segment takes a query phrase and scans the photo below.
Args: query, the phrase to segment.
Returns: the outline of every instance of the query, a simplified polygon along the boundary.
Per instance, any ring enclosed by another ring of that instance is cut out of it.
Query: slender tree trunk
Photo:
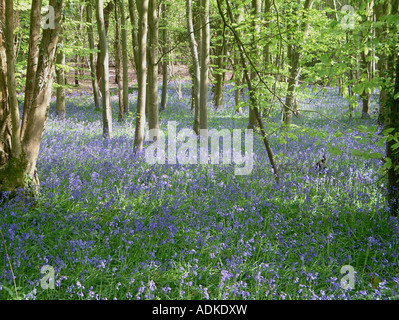
[[[200,132],[200,126],[199,128],[200,120],[199,106],[200,96],[200,66],[198,56],[198,50],[194,32],[192,8],[192,0],[186,0],[186,9],[187,27],[189,34],[189,40],[191,56],[193,67],[193,85],[192,98],[195,112],[193,129],[198,136]]]
[[[148,19],[148,41],[147,54],[148,76],[148,85],[147,89],[148,97],[148,116],[149,128],[150,130],[155,129],[159,130],[158,100],[158,29],[157,0],[149,0]],[[159,136],[157,133],[154,137],[154,140],[157,140]]]
[[[258,44],[258,38],[260,31],[260,26],[258,22],[258,15],[261,11],[261,0],[252,0],[252,6],[253,24],[252,22],[253,36],[254,49],[253,56],[256,63],[256,68],[259,69],[259,65],[258,58],[260,54],[260,48]],[[250,105],[249,112],[248,129],[253,129],[260,126],[258,125],[256,116],[254,108],[257,104],[257,101],[254,105]],[[250,75],[252,82],[257,78],[257,74],[255,69],[251,68]],[[258,99],[258,91],[253,92],[253,97],[256,101]]]
[[[295,108],[295,93],[297,85],[298,80],[300,75],[300,67],[299,62],[302,56],[301,47],[300,43],[293,45],[292,43],[290,50],[289,58],[290,62],[290,77],[288,81],[288,86],[287,93],[284,110],[284,122],[286,125],[290,125],[292,121],[292,112]],[[301,27],[301,31],[303,34],[302,40],[306,39],[309,26],[310,25],[303,20]],[[306,0],[304,4],[304,9],[305,15],[312,7],[315,0]]]
[[[162,18],[164,26],[162,33],[162,42],[163,40],[162,49],[163,58],[162,77],[162,92],[160,110],[162,111],[166,109],[167,96],[168,74],[169,54],[168,56],[169,47],[168,42],[169,34],[168,36],[167,21],[167,16],[169,8],[169,4],[164,2],[162,4]]]
[[[103,134],[104,138],[112,138],[112,117],[110,101],[109,80],[109,62],[108,47],[106,35],[104,16],[103,5],[103,0],[97,0],[97,8],[96,13],[97,19],[97,23],[101,53],[99,63],[101,66],[102,75],[101,76],[102,105],[103,125]]]
[[[98,110],[100,109],[100,103],[99,80],[97,79],[96,66],[96,61],[94,53],[95,46],[94,43],[94,34],[92,20],[92,5],[90,0],[88,0],[86,7],[86,19],[87,25],[88,41],[90,50],[89,61],[91,75],[92,87],[94,99],[95,109]]]
[[[138,63],[138,88],[137,111],[136,117],[135,138],[134,146],[136,150],[141,151],[143,147],[144,136],[145,118],[146,93],[147,71],[147,63],[146,52],[147,36],[148,16],[148,12],[149,0],[136,0],[137,10],[139,15],[138,28],[138,51],[137,49],[138,57],[137,61]]]
[[[224,86],[225,78],[225,61],[227,45],[224,37],[223,30],[219,27],[216,32],[217,36],[216,57],[217,55],[216,62],[217,68],[215,76],[216,83],[215,84],[215,90],[214,101],[216,110],[221,110],[223,103]]]
[[[57,49],[56,68],[56,78],[58,86],[56,90],[56,114],[59,118],[64,119],[66,111],[65,96],[65,73],[64,69],[65,63],[65,53],[63,49],[63,43],[61,38],[59,39],[60,44]]]
[[[393,139],[392,139],[386,143],[386,147],[387,157],[391,159],[392,165],[388,171],[388,202],[390,206],[391,216],[398,216],[399,212],[399,171],[396,167],[398,166],[399,162],[399,149],[393,149],[393,145],[397,142]],[[388,112],[389,119],[386,128],[393,128],[394,130],[391,134],[395,136],[399,134],[399,96],[395,100],[395,96],[399,95],[399,59],[396,59],[396,79],[394,88],[393,93],[388,104],[389,109]],[[396,6],[398,5],[396,1]]]
[[[25,90],[25,94],[23,112],[22,122],[21,127],[21,135],[23,135],[26,127],[27,115],[30,109],[32,101],[33,90],[35,75],[36,73],[39,45],[40,34],[41,16],[40,14],[42,5],[42,0],[32,0],[30,23],[29,49],[28,53],[27,68]]]
[[[125,114],[129,112],[129,99],[128,94],[129,94],[128,71],[129,71],[128,64],[128,56],[127,41],[126,20],[125,13],[124,0],[119,0],[121,17],[121,21],[122,29],[121,33],[122,55],[123,80],[123,102],[124,112]]]
[[[265,0],[264,5],[264,10],[266,21],[265,28],[268,29],[270,28],[270,21],[272,16],[271,13],[271,4],[272,6],[271,0]],[[264,61],[265,69],[267,70],[269,66],[270,62],[270,45],[268,41],[264,46],[264,53],[263,51],[264,57]]]
[[[3,33],[0,32],[0,168],[10,159],[11,155],[11,141],[12,133],[11,124],[10,107],[8,103],[8,97],[6,75],[7,64],[6,63],[6,52],[4,40]],[[1,25],[5,25],[5,0],[0,0],[0,21]]]
[[[364,47],[361,51],[362,80],[368,83],[371,79],[370,69],[371,67],[371,63],[368,58],[370,53]],[[362,109],[362,118],[370,118],[369,110],[370,102],[370,93],[369,89],[364,89],[361,95],[363,104]],[[373,1],[366,3],[366,14],[364,22],[368,22],[372,21],[373,13]],[[371,29],[367,29],[362,37],[366,39],[366,46],[368,49],[368,46]]]
[[[103,10],[104,23],[105,29],[105,34],[107,37],[108,32],[110,15],[114,8],[114,2],[112,1],[111,0]],[[102,52],[101,51],[101,46],[99,42],[98,44],[98,48],[97,61],[98,61],[96,68],[97,79],[99,88],[101,89],[102,73],[103,75],[102,64],[98,62],[100,61],[101,60],[101,56]]]
[[[387,105],[389,98],[389,94],[391,83],[390,79],[394,78],[393,77],[393,70],[392,63],[394,60],[384,51],[380,52],[380,58],[378,62],[377,68],[379,77],[383,79],[383,83],[381,87],[379,98],[379,111],[378,122],[383,125],[383,119],[387,118],[386,111],[388,110]],[[377,22],[381,22],[381,17],[389,15],[389,1],[387,0],[383,2],[378,4],[376,11],[376,16]],[[385,26],[376,29],[377,38],[381,44],[387,41],[387,36],[389,32],[389,27]],[[392,48],[393,53],[395,48]]]
[[[124,115],[123,94],[123,85],[121,79],[122,70],[122,66],[120,44],[120,31],[119,10],[120,8],[118,4],[118,0],[114,0],[115,2],[115,70],[116,82],[118,85],[118,95],[119,101],[118,121],[122,121]]]
[[[233,65],[235,81],[235,108],[236,112],[241,114],[242,113],[241,100],[241,96],[243,91],[242,87],[241,87],[243,83],[242,78],[243,78],[242,71],[240,65],[241,64],[239,51],[236,49],[234,49],[233,54],[234,56],[233,61]],[[243,8],[240,8],[236,20],[239,25],[242,22],[243,18]]]
[[[132,28],[132,40],[133,44],[134,62],[135,67],[137,76],[137,78],[139,78],[140,66],[139,49],[138,28],[138,24],[135,9],[135,1],[133,0],[129,0],[129,11]]]
[[[393,88],[388,84],[384,85],[387,95],[385,104],[380,107],[382,108],[380,116],[386,130],[392,128],[393,130],[390,134],[397,137],[399,133],[399,59],[394,57],[397,55],[397,51],[393,45],[391,52],[387,58],[387,67],[388,69],[385,74],[389,79],[395,79]],[[386,149],[387,157],[391,160],[392,164],[388,170],[388,191],[387,196],[391,215],[396,217],[399,213],[399,171],[397,167],[399,164],[399,148],[393,149],[393,145],[397,142],[393,139],[392,139],[386,143]],[[391,0],[391,16],[397,16],[398,12],[399,0]],[[388,29],[395,30],[395,26],[391,25]]]
[[[11,140],[12,144],[12,157],[19,158],[21,154],[20,123],[19,107],[18,104],[16,88],[15,69],[14,35],[14,5],[13,0],[7,0],[5,7],[6,11],[5,20],[5,32],[6,48],[7,70],[7,79],[8,95],[10,107],[12,124],[12,136]]]
[[[201,0],[201,10],[202,32],[201,58],[200,77],[200,129],[208,129],[207,116],[208,92],[209,79],[208,75],[209,71],[210,53],[210,37],[209,14],[209,0]]]

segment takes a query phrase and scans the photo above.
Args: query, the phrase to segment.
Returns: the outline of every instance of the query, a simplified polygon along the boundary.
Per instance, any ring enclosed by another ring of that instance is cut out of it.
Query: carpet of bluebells
[[[114,137],[108,141],[102,138],[101,111],[94,111],[92,97],[88,94],[76,94],[68,96],[66,120],[55,118],[53,101],[41,146],[38,167],[41,184],[40,197],[34,202],[19,197],[1,204],[0,227],[4,238],[0,251],[0,299],[310,299],[399,299],[399,226],[397,220],[389,216],[384,192],[385,180],[379,173],[381,161],[353,156],[353,150],[383,151],[382,145],[358,142],[359,132],[344,127],[376,126],[377,96],[373,97],[371,120],[360,119],[361,102],[353,121],[347,122],[347,104],[333,88],[310,96],[303,95],[299,108],[321,112],[330,118],[325,118],[314,112],[302,112],[301,117],[294,117],[292,131],[285,135],[276,129],[281,115],[277,111],[265,122],[272,148],[279,164],[283,163],[280,184],[276,185],[262,140],[254,134],[254,166],[251,174],[244,176],[234,175],[235,164],[203,165],[148,165],[142,155],[133,153],[134,129],[134,112],[122,122],[114,122]],[[178,130],[192,127],[193,113],[190,109],[190,89],[184,85],[181,100],[172,87],[169,91],[167,109],[160,114],[161,128],[166,131],[168,121],[178,121]],[[225,92],[225,109],[215,113],[210,103],[209,128],[245,129],[247,123],[247,107],[241,115],[233,111],[234,95],[230,87]],[[46,265],[53,267],[55,274],[55,288],[42,288],[41,268]],[[352,266],[354,271],[354,288],[346,288],[341,285],[345,278],[340,269],[346,265]],[[314,171],[314,165],[325,154],[327,159],[325,172]],[[130,109],[135,110],[137,93],[130,94]],[[114,119],[117,119],[117,96],[112,97]],[[329,154],[327,145],[338,148],[342,154]]]

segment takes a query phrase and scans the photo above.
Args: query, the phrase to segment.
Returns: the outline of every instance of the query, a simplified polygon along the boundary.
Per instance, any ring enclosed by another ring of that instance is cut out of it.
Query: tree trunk
[[[124,4],[124,0],[119,0],[120,7],[121,21],[122,29],[121,33],[122,55],[123,82],[123,102],[124,112],[125,114],[129,112],[129,99],[128,94],[129,94],[128,71],[129,71],[128,64],[128,55],[127,42],[126,21]]]
[[[11,128],[11,121],[10,110],[8,102],[8,97],[6,77],[6,71],[7,67],[6,60],[6,53],[4,40],[3,35],[0,31],[0,168],[8,161],[11,156],[11,135],[12,137]],[[5,0],[0,0],[0,20],[1,26],[5,24]]]
[[[56,79],[58,86],[56,90],[56,114],[59,118],[64,119],[66,111],[65,96],[65,73],[64,69],[65,63],[65,54],[63,48],[63,44],[62,39],[59,39],[60,44],[57,49],[56,68]]]
[[[361,52],[362,80],[368,83],[371,79],[370,69],[371,67],[371,63],[368,58],[369,56],[368,47],[370,34],[371,30],[366,28],[364,36],[362,37],[366,39],[365,48],[361,48]],[[370,93],[369,89],[364,89],[361,96],[363,104],[362,109],[362,118],[370,118],[369,110],[370,102]],[[373,13],[373,1],[366,3],[366,15],[364,21],[366,23],[372,21]]]
[[[162,18],[164,26],[162,33],[162,42],[163,40],[162,49],[163,58],[162,71],[162,94],[161,99],[160,110],[162,111],[166,109],[167,96],[168,74],[168,67],[169,61],[168,56],[169,47],[168,42],[169,34],[168,36],[167,21],[167,16],[169,8],[169,4],[164,2],[163,2],[161,7],[162,9]]]
[[[23,135],[26,127],[27,115],[30,109],[32,101],[33,96],[34,82],[36,72],[38,55],[40,34],[41,18],[41,14],[42,0],[32,0],[30,23],[29,49],[28,53],[27,68],[25,89],[25,93],[23,110],[23,114],[21,128],[21,135]]]
[[[124,114],[123,95],[123,87],[121,79],[122,70],[121,69],[122,65],[120,47],[120,31],[119,10],[120,8],[118,4],[118,0],[114,0],[115,2],[115,72],[116,82],[118,85],[118,92],[119,104],[118,102],[119,108],[118,117],[118,121],[122,121],[123,119]]]
[[[20,125],[20,119],[16,88],[15,69],[14,35],[14,7],[13,0],[9,1],[6,1],[5,9],[5,32],[6,48],[7,70],[7,80],[8,98],[10,106],[12,126],[12,135],[11,139],[12,151],[12,157],[19,158],[21,154]]]
[[[223,105],[224,84],[225,80],[225,60],[227,45],[224,37],[223,30],[219,27],[216,32],[217,32],[216,61],[217,68],[215,76],[216,83],[215,84],[215,90],[214,101],[216,110],[221,110]]]
[[[138,27],[138,47],[137,54],[138,52],[137,60],[138,64],[137,69],[138,92],[137,105],[136,121],[134,146],[136,150],[141,151],[143,147],[144,136],[145,118],[146,93],[147,71],[147,64],[146,51],[147,37],[148,15],[148,10],[149,0],[137,0],[136,3],[139,16]]]
[[[110,101],[109,80],[109,64],[108,47],[106,35],[104,15],[103,6],[103,0],[97,0],[97,8],[96,13],[97,19],[97,23],[101,53],[99,63],[101,67],[101,81],[102,103],[103,129],[103,134],[104,138],[112,138],[112,117]]]
[[[95,46],[94,43],[94,34],[92,20],[92,5],[90,0],[88,0],[86,7],[86,16],[87,28],[89,48],[90,50],[89,61],[91,76],[93,96],[94,96],[94,101],[95,109],[98,110],[100,109],[100,100],[99,83],[99,79],[97,79],[96,66],[96,61],[94,53]]]
[[[200,129],[208,129],[207,116],[208,92],[209,77],[208,76],[209,71],[210,53],[210,37],[209,14],[209,0],[201,0],[201,17],[202,33],[201,56],[200,79],[200,105],[199,109],[200,113]]]
[[[253,56],[256,60],[256,68],[259,68],[259,64],[258,59],[260,52],[260,48],[258,44],[258,38],[260,31],[260,26],[258,22],[258,15],[261,11],[261,0],[252,0],[252,9],[253,21],[252,25],[253,33],[252,37],[254,45],[254,49]],[[254,109],[255,105],[257,105],[257,101],[254,105],[251,104],[249,108],[249,116],[247,129],[253,129],[259,126]],[[257,78],[257,74],[255,69],[251,67],[250,76],[252,82]],[[253,99],[257,100],[258,92],[254,91],[253,93]],[[256,90],[255,88],[252,90]]]
[[[234,54],[233,61],[233,65],[235,81],[235,90],[234,88],[235,96],[235,108],[236,112],[241,114],[242,113],[241,100],[241,96],[243,91],[242,86],[242,85],[244,81],[242,81],[243,77],[242,72],[240,65],[240,55],[237,49],[233,49],[233,56]],[[239,24],[242,22],[243,18],[243,8],[241,8],[236,18],[237,23]]]
[[[63,4],[63,0],[50,0],[49,5],[54,8],[55,29],[48,28],[44,30],[38,53],[39,54],[33,91],[30,111],[27,114],[26,129],[18,142],[21,147],[21,152],[18,154],[12,145],[12,155],[8,160],[0,169],[0,190],[5,191],[13,191],[18,188],[23,188],[26,192],[31,191],[36,192],[39,184],[36,168],[36,164],[39,152],[41,139],[47,117],[51,93],[51,89],[53,74],[55,53],[59,35],[61,28],[61,13]],[[39,14],[35,18],[40,19],[40,11],[36,8],[32,8],[33,14]],[[7,12],[7,19],[13,18],[11,12]],[[12,6],[12,1],[7,1],[7,4]],[[15,127],[13,127],[12,133],[14,136]],[[11,11],[11,7],[7,8]],[[10,22],[6,21],[6,25]]]
[[[109,1],[107,5],[103,10],[104,23],[105,27],[105,33],[107,37],[108,32],[110,15],[113,9],[114,3],[113,1]],[[100,93],[101,91],[101,82],[103,70],[100,68],[102,67],[101,63],[99,63],[101,59],[101,46],[99,42],[97,48],[98,46],[97,63],[96,70],[98,85],[100,89]],[[96,12],[98,11],[96,8]]]
[[[292,115],[295,108],[295,93],[297,85],[298,80],[300,75],[300,69],[299,62],[302,55],[301,50],[300,39],[298,39],[297,44],[289,44],[291,45],[289,57],[290,63],[290,77],[288,81],[288,86],[286,99],[284,109],[283,118],[285,125],[290,125],[292,121]],[[302,41],[306,38],[309,26],[310,25],[303,20],[301,27],[301,31],[303,34]],[[314,0],[306,0],[304,4],[304,15],[313,7]],[[305,18],[305,16],[302,17]]]
[[[198,56],[198,52],[197,43],[195,39],[194,28],[193,23],[192,4],[192,0],[186,0],[186,9],[187,27],[189,34],[189,42],[192,61],[193,67],[193,79],[192,77],[193,82],[192,99],[195,113],[194,117],[194,121],[193,130],[198,136],[200,132],[199,122],[200,123],[199,103],[200,99],[200,68]]]
[[[392,64],[394,60],[386,54],[385,50],[380,51],[380,58],[377,67],[378,71],[378,75],[383,81],[380,92],[379,99],[379,111],[378,122],[383,125],[383,119],[388,117],[385,113],[387,109],[387,105],[389,97],[389,88],[391,85],[391,81],[388,80],[393,78],[393,70]],[[376,18],[377,22],[381,22],[381,17],[389,15],[389,4],[387,0],[378,4],[376,10]],[[381,28],[376,28],[376,34],[377,38],[380,43],[383,43],[387,41],[387,35],[390,29],[385,25]],[[395,48],[392,48],[393,53]]]
[[[386,149],[387,157],[391,159],[392,165],[388,171],[388,202],[390,206],[391,216],[398,216],[399,210],[399,169],[395,168],[399,165],[399,150],[397,147],[394,151],[393,146],[396,142],[394,139],[392,139],[386,143]],[[395,130],[390,133],[394,136],[399,134],[399,96],[395,100],[394,96],[399,95],[399,59],[396,59],[396,78],[394,90],[392,95],[388,104],[389,110],[388,109],[389,120],[388,124],[384,127],[388,128],[392,128]]]
[[[148,81],[148,85],[147,89],[148,97],[147,104],[148,102],[148,114],[149,130],[155,129],[159,130],[158,100],[158,29],[157,0],[149,0],[148,17],[148,44],[147,51]],[[158,139],[158,133],[154,137],[154,141]]]
[[[140,70],[139,49],[138,30],[138,26],[137,19],[135,11],[135,1],[133,0],[129,0],[129,11],[132,28],[132,41],[133,45],[134,61],[134,65],[136,70],[137,78],[137,80],[140,76],[139,75]]]

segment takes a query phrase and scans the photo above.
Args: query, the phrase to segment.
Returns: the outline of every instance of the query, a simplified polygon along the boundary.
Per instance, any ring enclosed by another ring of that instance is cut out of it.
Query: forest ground
[[[361,141],[361,137],[368,135],[355,130],[360,125],[376,127],[377,98],[373,96],[371,120],[360,119],[360,105],[352,122],[346,121],[347,102],[339,96],[336,89],[327,88],[325,92],[304,92],[299,101],[301,109],[322,112],[332,119],[326,119],[313,112],[294,118],[292,129],[287,134],[287,145],[278,130],[280,114],[277,108],[265,123],[278,164],[283,163],[280,185],[276,185],[260,136],[254,135],[254,168],[248,176],[234,175],[235,164],[203,165],[150,165],[133,152],[134,126],[134,112],[129,113],[123,122],[114,122],[114,137],[108,141],[102,138],[101,111],[94,111],[92,95],[83,92],[67,96],[67,118],[61,121],[55,117],[53,101],[41,146],[38,167],[41,184],[41,197],[33,203],[18,197],[11,202],[1,204],[0,226],[3,231],[7,252],[0,261],[0,299],[303,299],[399,299],[399,226],[397,220],[389,216],[384,190],[385,184],[378,172],[382,162],[372,158],[365,160],[353,155],[353,150],[383,151],[382,146]],[[182,98],[172,86],[168,90],[168,101],[165,112],[160,113],[160,129],[166,130],[168,121],[178,121],[178,130],[192,127],[193,114],[190,110],[190,89],[187,82],[182,82]],[[224,109],[216,113],[209,102],[209,129],[244,129],[247,124],[247,106],[240,115],[233,111],[234,95],[232,87],[227,85]],[[43,287],[42,266],[53,267],[55,278],[54,289]],[[313,166],[325,153],[327,158],[326,170],[318,173]],[[130,93],[130,111],[135,109],[137,92]],[[117,96],[112,96],[113,118],[117,119]],[[327,151],[328,143],[341,152],[333,155]],[[343,266],[350,266],[354,273],[346,275],[341,272]],[[347,288],[343,285],[353,275],[354,288]]]

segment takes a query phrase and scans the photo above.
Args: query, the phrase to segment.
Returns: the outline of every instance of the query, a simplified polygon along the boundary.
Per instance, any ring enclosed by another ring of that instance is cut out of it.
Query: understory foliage
[[[336,122],[319,117],[317,113],[305,113],[299,118],[293,118],[292,129],[297,135],[282,138],[271,125],[281,114],[271,114],[270,125],[265,125],[281,168],[281,185],[275,183],[261,139],[254,135],[254,168],[248,176],[234,176],[234,165],[147,165],[140,154],[133,153],[134,125],[129,118],[114,124],[113,139],[102,139],[101,111],[93,112],[92,96],[76,95],[67,97],[67,115],[65,119],[56,118],[52,104],[41,147],[37,169],[41,180],[40,197],[34,202],[18,197],[9,202],[1,204],[0,229],[4,238],[0,251],[0,299],[322,299],[397,299],[399,295],[399,226],[397,218],[390,217],[385,195],[385,180],[377,172],[382,162],[371,157],[367,160],[354,156],[354,150],[384,153],[383,147],[361,139],[363,133],[349,132]],[[322,111],[352,128],[362,125],[376,125],[376,116],[372,113],[371,119],[359,119],[360,109],[352,122],[346,122],[346,101],[332,88],[313,96],[305,95],[299,102],[302,109]],[[183,84],[183,100],[170,88],[167,110],[160,115],[160,128],[166,132],[167,121],[179,119],[178,130],[191,126],[190,91],[188,84]],[[246,128],[247,116],[234,113],[234,91],[227,86],[224,97],[225,109],[209,113],[209,128]],[[355,288],[341,289],[341,268],[346,264],[355,269]],[[55,289],[43,289],[40,282],[44,275],[39,272],[45,264],[55,268]],[[315,171],[315,165],[325,155],[326,159],[324,171]],[[113,115],[119,112],[115,95],[112,99]],[[137,92],[129,95],[131,104],[136,104]],[[378,106],[373,95],[371,106],[374,112]],[[340,150],[334,155],[328,150]],[[346,132],[337,136],[336,131]]]

